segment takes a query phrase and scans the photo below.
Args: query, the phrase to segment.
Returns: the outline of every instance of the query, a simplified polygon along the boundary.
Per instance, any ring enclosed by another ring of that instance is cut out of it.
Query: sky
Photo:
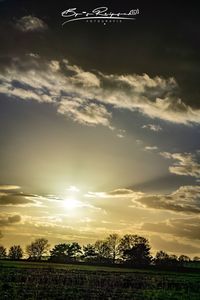
[[[152,253],[161,250],[177,254],[186,254],[192,257],[200,255],[200,104],[199,100],[200,92],[200,42],[199,38],[200,22],[195,1],[189,4],[178,1],[169,3],[134,1],[61,1],[46,3],[41,1],[1,0],[0,5],[0,200],[0,243],[8,247],[15,243],[24,247],[37,237],[46,237],[52,246],[56,243],[77,241],[81,244],[91,243],[112,233],[141,235],[148,238],[152,247]],[[107,7],[113,13],[127,13],[134,9],[140,9],[134,20],[95,19],[91,20],[76,20],[62,25],[69,17],[62,17],[62,12],[72,7],[77,12],[90,12],[97,7]]]

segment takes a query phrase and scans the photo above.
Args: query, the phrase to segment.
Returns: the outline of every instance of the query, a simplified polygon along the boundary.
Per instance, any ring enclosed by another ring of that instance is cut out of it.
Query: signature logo
[[[66,18],[66,21],[62,23],[62,27],[63,26],[67,23],[76,21],[89,20],[111,20],[109,21],[116,20],[135,20],[135,16],[139,14],[139,9],[132,9],[128,12],[118,12],[116,13],[109,11],[108,7],[99,7],[94,9],[90,12],[85,11],[79,12],[77,12],[77,8],[70,8],[62,12],[61,14],[63,18]]]

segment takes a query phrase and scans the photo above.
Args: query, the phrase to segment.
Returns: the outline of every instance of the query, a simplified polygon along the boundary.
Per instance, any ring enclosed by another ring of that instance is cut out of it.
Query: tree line
[[[0,259],[21,260],[26,254],[27,260],[34,261],[40,261],[46,257],[51,262],[67,263],[76,262],[95,263],[108,264],[123,263],[138,266],[145,266],[153,264],[158,266],[181,265],[192,260],[188,256],[184,255],[177,256],[175,255],[170,255],[163,251],[158,251],[154,258],[151,254],[151,248],[148,239],[139,235],[127,234],[122,237],[116,234],[111,234],[103,240],[98,240],[94,243],[81,246],[77,242],[57,244],[51,249],[47,239],[43,238],[38,238],[26,247],[25,253],[20,245],[14,245],[9,248],[8,253],[4,246],[0,244]],[[200,257],[194,257],[193,261],[200,261]]]

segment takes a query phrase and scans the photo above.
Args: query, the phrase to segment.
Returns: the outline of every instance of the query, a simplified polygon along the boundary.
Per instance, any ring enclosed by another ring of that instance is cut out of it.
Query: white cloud
[[[66,60],[58,61],[54,60],[48,61],[44,61],[40,56],[30,55],[22,59],[17,58],[13,58],[9,66],[1,70],[0,75],[0,93],[5,94],[11,97],[16,97],[26,101],[31,99],[40,102],[45,102],[54,104],[58,112],[67,116],[82,124],[91,125],[95,125],[100,124],[112,128],[110,124],[111,116],[110,108],[115,109],[126,109],[131,111],[136,110],[152,118],[157,118],[175,123],[189,124],[190,123],[200,123],[200,110],[191,108],[176,96],[177,92],[178,86],[174,78],[162,78],[158,76],[151,78],[146,74],[140,75],[135,74],[129,75],[108,75],[98,72],[93,72],[85,71],[79,67],[71,64]],[[150,124],[145,127],[155,131],[160,131],[159,125]],[[119,133],[117,137],[122,137],[123,133]]]
[[[125,136],[126,130],[122,129],[118,129],[117,137],[120,138],[124,138]]]
[[[169,167],[169,171],[174,174],[186,176],[191,176],[196,178],[200,178],[200,163],[198,163],[198,158],[197,160],[198,154],[198,152],[195,153],[197,154],[187,153],[177,153],[161,152],[160,154],[165,158],[175,160],[175,161],[172,166]]]
[[[157,132],[162,130],[162,127],[160,125],[152,124],[146,124],[148,125],[143,125],[142,128],[145,129],[149,129],[149,130]]]
[[[78,98],[69,98],[61,100],[58,110],[59,113],[70,117],[75,121],[79,122],[81,124],[91,125],[95,125],[99,124],[110,127],[109,119],[111,118],[111,113],[107,111],[106,107],[101,104],[92,103],[91,101],[82,100]]]
[[[118,135],[117,133],[117,137],[120,138],[124,138],[124,135],[119,133]]]
[[[145,146],[145,150],[150,151],[154,151],[158,149],[158,147],[156,146]]]
[[[17,29],[24,32],[41,31],[43,31],[47,29],[48,27],[46,23],[42,20],[36,17],[29,15],[30,16],[25,16],[18,20],[16,26]]]

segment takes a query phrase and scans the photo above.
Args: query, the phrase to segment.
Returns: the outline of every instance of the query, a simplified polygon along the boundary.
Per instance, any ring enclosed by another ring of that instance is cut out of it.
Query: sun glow
[[[64,200],[63,205],[64,207],[70,210],[72,210],[76,209],[76,208],[81,206],[80,203],[81,202],[73,198],[68,198]]]

